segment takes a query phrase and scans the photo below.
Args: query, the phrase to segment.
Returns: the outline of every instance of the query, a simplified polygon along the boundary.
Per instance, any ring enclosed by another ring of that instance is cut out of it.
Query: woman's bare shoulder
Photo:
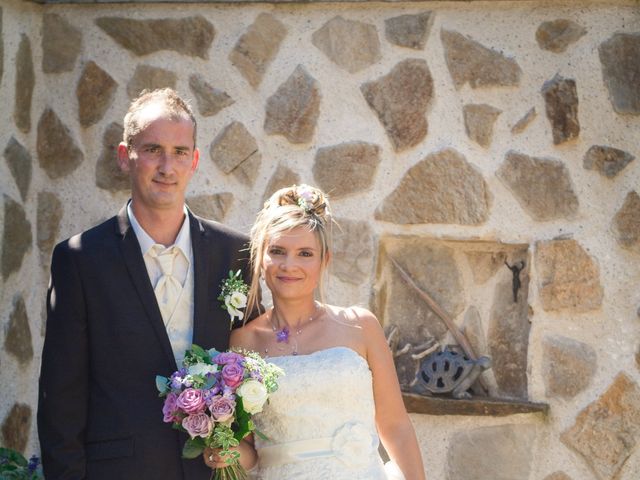
[[[230,337],[230,347],[237,347],[251,350],[255,350],[259,345],[259,332],[264,329],[267,319],[267,314],[263,314],[242,326],[242,327],[232,330]]]

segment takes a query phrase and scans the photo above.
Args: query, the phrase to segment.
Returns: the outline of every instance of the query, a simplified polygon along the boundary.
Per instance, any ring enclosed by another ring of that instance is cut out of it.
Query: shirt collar
[[[143,256],[146,255],[151,248],[158,243],[144,230],[137,220],[134,214],[130,201],[127,206],[127,213],[132,227],[140,245]],[[192,249],[189,217],[187,209],[185,205],[183,208],[185,215],[183,223],[173,245],[177,247],[183,254],[188,261],[190,261]]]

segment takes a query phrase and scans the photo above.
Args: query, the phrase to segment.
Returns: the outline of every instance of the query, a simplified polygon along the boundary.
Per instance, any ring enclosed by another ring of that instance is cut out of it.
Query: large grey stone
[[[46,13],[43,15],[42,32],[42,69],[44,73],[59,73],[72,71],[76,60],[82,49],[82,34],[80,30],[72,25],[63,16],[53,13]]]
[[[572,218],[577,214],[579,203],[567,167],[559,160],[532,157],[519,153],[512,151],[506,153],[505,160],[496,173],[498,177],[512,192],[523,209],[535,220],[546,221],[562,218]]]
[[[536,270],[538,274],[538,287],[540,300],[544,309],[548,311],[563,309],[571,309],[578,312],[583,312],[596,309],[601,306],[603,297],[603,288],[601,284],[598,265],[576,241],[571,239],[562,239],[536,242],[535,254]]]
[[[18,187],[23,202],[26,201],[32,176],[32,158],[27,149],[23,146],[12,136],[4,151],[4,156],[10,171]]]
[[[426,137],[428,130],[426,111],[433,97],[433,81],[426,61],[419,59],[407,59],[400,62],[386,75],[376,80],[361,85],[361,91],[370,107],[374,110],[385,129],[396,151],[401,151],[419,144]]]
[[[29,405],[21,403],[14,403],[12,407],[7,414],[3,422],[2,427],[3,447],[10,448],[24,454],[27,445],[31,423],[32,411]]]
[[[374,253],[373,248],[373,233],[368,222],[341,218],[336,220],[337,225],[333,229],[333,252],[330,272],[343,281],[358,286],[368,279],[372,269]]]
[[[616,113],[639,115],[640,111],[640,73],[640,33],[617,33],[599,46],[599,55],[602,66],[603,79],[609,93],[609,97]]]
[[[302,65],[298,65],[295,70],[288,78],[267,101],[265,122],[264,127],[266,133],[270,135],[278,134],[286,137],[288,141],[295,144],[306,143],[312,139],[319,114],[320,98],[320,91],[318,82],[310,76]]]
[[[234,65],[253,88],[257,88],[261,82],[269,66],[278,53],[279,48],[287,33],[286,27],[272,15],[267,13],[261,13],[250,27],[238,40],[229,56],[230,61]]]
[[[464,310],[464,302],[461,272],[455,258],[455,251],[444,243],[425,238],[410,236],[388,236],[381,239],[379,243],[377,290],[378,305],[377,309],[385,319],[398,325],[402,333],[399,344],[403,345],[407,343],[418,344],[432,336],[442,340],[448,331],[445,324],[416,293],[406,282],[390,260],[395,260],[420,289],[428,293],[439,306],[454,318]]]
[[[451,438],[447,451],[446,480],[529,480],[534,452],[531,446],[534,442],[536,437],[535,426],[526,424],[514,425],[506,425],[494,426],[463,430],[454,434]]]
[[[232,193],[227,192],[208,195],[197,195],[188,197],[186,201],[190,209],[197,215],[217,221],[223,221],[233,202],[234,197]]]
[[[406,14],[391,18],[385,20],[385,35],[388,41],[396,45],[419,50],[424,49],[433,23],[434,15],[430,10],[419,14]]]
[[[461,330],[469,342],[474,352],[477,356],[488,355],[488,349],[486,337],[478,309],[474,306],[470,306],[465,313]]]
[[[76,90],[76,95],[78,102],[80,124],[84,127],[88,127],[100,121],[114,100],[117,87],[117,82],[106,72],[102,69],[93,61],[89,61],[86,65],[79,80]]]
[[[13,301],[13,309],[11,313],[4,343],[4,349],[10,354],[15,357],[21,366],[25,366],[33,359],[33,354],[32,337],[26,307],[22,294]]]
[[[635,157],[629,153],[622,150],[607,146],[593,145],[586,153],[583,159],[583,165],[585,169],[594,170],[598,171],[600,174],[609,178],[613,178],[629,164]]]
[[[213,25],[201,15],[176,19],[172,18],[141,20],[119,17],[101,17],[96,19],[95,23],[121,46],[139,56],[147,55],[162,50],[171,50],[189,56],[208,59],[208,52],[215,35],[215,31]]]
[[[515,123],[511,129],[511,133],[516,134],[520,133],[525,130],[536,117],[537,113],[535,107],[532,107],[522,118]]]
[[[597,356],[595,350],[589,345],[566,337],[555,335],[543,338],[543,355],[542,374],[546,389],[546,396],[551,397],[560,397],[566,399],[570,399],[588,387],[595,373],[597,366]]]
[[[479,43],[457,32],[441,29],[441,37],[445,54],[445,59],[452,78],[457,89],[461,88],[467,82],[472,88],[494,86],[518,86],[522,71],[515,60],[507,57],[501,53],[483,46]]]
[[[291,186],[300,183],[300,176],[295,172],[289,168],[280,164],[279,164],[269,181],[265,190],[262,201],[266,201],[269,197],[279,189]]]
[[[66,176],[75,170],[84,161],[84,156],[74,141],[68,128],[62,122],[56,114],[51,108],[46,108],[41,116],[38,124],[37,141],[37,150],[40,167],[44,169],[49,178],[54,179]]]
[[[2,28],[2,20],[3,12],[1,6],[0,8],[0,83],[1,85],[3,75],[4,67],[4,40]]]
[[[381,58],[379,38],[375,26],[358,21],[346,20],[340,16],[336,16],[327,22],[312,35],[312,43],[319,49],[334,63],[351,73],[357,72],[377,62]]]
[[[578,98],[575,79],[565,79],[557,74],[554,78],[543,85],[542,92],[545,101],[546,113],[552,128],[553,142],[557,145],[578,137],[580,132],[580,125],[578,115]]]
[[[380,146],[363,142],[351,142],[334,146],[320,148],[317,152],[313,168],[313,175],[319,186],[326,192],[330,192],[331,198],[336,199],[368,190],[372,186],[380,160]]]
[[[493,302],[491,309],[488,333],[488,343],[493,373],[496,380],[499,396],[526,400],[528,396],[527,362],[528,354],[530,323],[528,316],[528,296],[529,280],[528,267],[519,273],[521,286],[517,293],[517,301],[514,302],[512,277],[498,282],[495,287]]]
[[[33,66],[31,46],[29,38],[24,34],[22,34],[16,57],[15,93],[14,114],[15,123],[19,130],[25,133],[29,132],[31,128],[31,115],[32,97],[35,84],[35,75]]]
[[[213,162],[226,174],[234,173],[239,180],[248,185],[253,185],[259,169],[261,161],[261,156],[256,141],[243,124],[239,122],[232,122],[216,137],[212,143],[210,151],[210,156]]]
[[[548,50],[557,53],[562,53],[572,44],[576,42],[587,33],[587,30],[582,26],[568,19],[558,19],[551,21],[546,21],[540,24],[536,32],[536,40],[541,49]]]
[[[581,411],[576,418],[574,425],[563,432],[560,438],[569,447],[578,452],[599,480],[611,480],[618,478],[618,474],[627,460],[634,451],[640,439],[640,388],[626,373],[620,372],[615,378],[605,393]]]
[[[31,225],[27,218],[23,206],[14,201],[8,196],[4,194],[4,227],[2,243],[2,252],[1,265],[2,277],[6,281],[11,273],[17,272],[21,267],[25,254],[31,249],[32,238]]]
[[[558,471],[548,475],[543,479],[546,480],[573,480],[567,474],[561,471]]]
[[[196,100],[200,115],[207,117],[214,115],[224,108],[233,104],[234,100],[225,92],[213,87],[199,74],[194,74],[189,77],[189,86]]]
[[[472,225],[480,224],[488,220],[489,212],[490,192],[482,174],[459,153],[452,149],[446,149],[429,155],[408,170],[397,188],[387,197],[375,212],[375,219],[401,224],[434,223]]]
[[[630,191],[626,196],[623,204],[616,214],[613,220],[613,230],[620,245],[640,254],[640,197],[636,191]]]
[[[139,96],[142,91],[146,89],[151,91],[159,88],[163,88],[167,87],[175,89],[177,81],[177,75],[173,72],[162,68],[145,65],[138,65],[133,76],[127,85],[127,93],[129,98],[133,99]]]
[[[102,150],[96,165],[96,171],[95,176],[96,184],[99,188],[114,192],[130,190],[130,179],[128,173],[122,171],[118,163],[117,150],[119,143],[123,141],[123,128],[120,124],[113,122],[107,126],[103,135],[102,146]]]
[[[55,193],[44,191],[38,193],[37,202],[37,233],[36,238],[38,247],[40,251],[40,257],[47,264],[50,258],[53,247],[59,239],[59,229],[63,214],[63,209],[62,202]]]
[[[475,142],[484,147],[488,147],[491,142],[493,134],[493,127],[495,122],[502,111],[496,108],[486,104],[468,104],[463,107],[464,122],[467,135]]]
[[[465,255],[469,264],[474,280],[478,284],[483,284],[493,277],[500,268],[503,268],[506,260],[506,256],[505,252],[491,251],[479,251],[473,250],[471,251],[466,251]]]

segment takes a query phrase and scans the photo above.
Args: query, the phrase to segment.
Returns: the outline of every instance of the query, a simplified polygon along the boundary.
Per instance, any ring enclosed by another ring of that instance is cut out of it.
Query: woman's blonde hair
[[[322,279],[326,270],[328,255],[331,250],[331,238],[332,218],[327,196],[324,192],[314,187],[303,184],[283,188],[275,192],[264,204],[263,209],[259,212],[250,234],[250,258],[252,273],[252,280],[249,292],[247,308],[248,312],[259,309],[259,284],[265,250],[270,239],[284,233],[300,227],[305,227],[315,234],[320,244],[321,274]],[[324,298],[323,282],[320,280],[320,299]]]

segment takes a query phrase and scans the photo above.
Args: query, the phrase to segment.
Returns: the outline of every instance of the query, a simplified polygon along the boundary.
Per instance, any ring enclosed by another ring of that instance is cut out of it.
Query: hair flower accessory
[[[305,185],[303,185],[297,188],[298,200],[298,205],[302,208],[307,212],[311,211],[313,209],[316,198],[316,194],[312,190],[311,188]]]
[[[218,300],[222,302],[222,308],[228,312],[230,317],[230,328],[232,328],[236,317],[240,320],[243,320],[245,314],[241,310],[245,308],[247,304],[247,295],[249,287],[242,278],[241,273],[241,269],[235,272],[229,271],[228,278],[224,279],[220,286],[221,290]]]

